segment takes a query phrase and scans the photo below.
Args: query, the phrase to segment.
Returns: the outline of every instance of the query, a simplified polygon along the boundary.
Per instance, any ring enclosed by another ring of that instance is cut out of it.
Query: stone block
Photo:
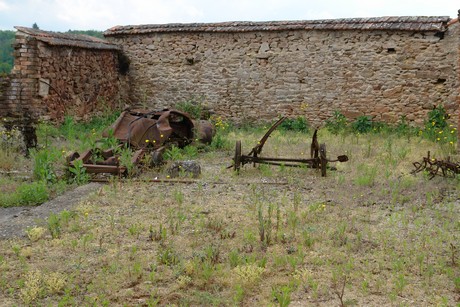
[[[364,115],[364,113],[360,111],[352,110],[348,110],[346,109],[341,111],[342,114],[349,119],[355,119],[360,116]]]
[[[382,92],[383,97],[388,98],[392,98],[396,97],[400,95],[402,91],[402,86],[396,86],[392,88],[386,90]]]
[[[171,178],[184,177],[188,177],[197,178],[200,176],[201,172],[201,167],[199,163],[195,161],[176,161],[168,168],[168,172]]]

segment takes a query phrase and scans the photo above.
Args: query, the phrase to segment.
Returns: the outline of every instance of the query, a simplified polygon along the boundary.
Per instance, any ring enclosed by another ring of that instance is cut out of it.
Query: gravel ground
[[[99,188],[102,185],[98,183],[92,183],[82,186],[80,186],[75,189],[57,197],[39,206],[33,207],[29,206],[19,207],[0,208],[0,239],[7,239],[15,237],[22,237],[26,235],[25,231],[27,228],[43,224],[48,216],[52,213],[57,213],[64,210],[68,210],[72,208],[76,205],[89,194]]]

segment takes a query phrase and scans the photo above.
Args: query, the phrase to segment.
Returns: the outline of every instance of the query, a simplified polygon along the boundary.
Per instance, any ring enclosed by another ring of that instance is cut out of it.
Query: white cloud
[[[71,29],[82,29],[101,28],[108,27],[107,24],[112,24],[116,21],[109,1],[74,0],[54,0],[55,9],[54,10],[56,18],[62,22],[72,25]]]
[[[5,11],[9,10],[10,7],[9,6],[5,1],[0,0],[0,11]]]
[[[35,22],[44,30],[64,31],[71,29],[87,30],[89,29],[104,30],[116,25],[125,25],[202,22],[240,21],[299,20],[383,16],[446,16],[456,17],[460,6],[452,0],[407,0],[403,1],[399,0],[325,0],[317,1],[295,0],[233,0],[229,1],[217,0],[0,0],[0,28],[10,29],[15,25],[31,26]]]

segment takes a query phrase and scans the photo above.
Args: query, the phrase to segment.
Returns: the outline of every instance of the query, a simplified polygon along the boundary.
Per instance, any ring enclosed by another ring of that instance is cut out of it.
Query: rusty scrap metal
[[[128,147],[134,150],[131,159],[132,165],[138,165],[146,154],[151,154],[152,166],[160,165],[162,161],[162,156],[167,146],[174,145],[179,147],[183,147],[196,140],[206,143],[210,143],[214,134],[214,128],[210,122],[201,120],[195,121],[186,113],[176,110],[151,111],[147,110],[134,109],[124,111],[117,119],[103,134],[104,137],[114,136],[120,143],[119,147]],[[119,164],[119,151],[116,147],[105,151],[95,148],[87,151],[81,154],[75,152],[68,155],[67,160],[69,167],[74,167],[76,161],[81,160],[87,173],[94,174],[115,174],[120,176],[126,174],[126,167]]]
[[[246,164],[251,163],[255,166],[258,164],[280,165],[291,167],[302,167],[302,166],[310,168],[321,169],[321,173],[324,178],[326,176],[327,164],[330,162],[344,162],[348,161],[348,157],[345,155],[338,156],[337,159],[333,160],[328,159],[326,155],[326,144],[319,144],[317,137],[317,129],[315,130],[310,147],[311,159],[280,158],[266,157],[260,157],[263,147],[273,131],[287,118],[282,116],[265,134],[258,143],[247,155],[242,155],[241,140],[237,141],[235,147],[235,152],[232,165],[227,168],[232,168],[237,172],[239,172],[240,168]]]
[[[145,148],[152,147],[155,149],[160,148],[166,142],[174,144],[180,147],[183,147],[192,142],[194,138],[194,130],[197,130],[197,137],[201,141],[208,142],[212,139],[213,133],[212,125],[206,121],[195,121],[186,113],[176,110],[151,111],[135,109],[136,110],[124,111],[115,122],[102,136],[109,137],[111,130],[115,138],[136,148]]]
[[[430,151],[428,151],[427,156],[423,158],[421,162],[413,162],[415,169],[410,173],[415,174],[419,172],[424,171],[428,172],[430,180],[437,175],[448,177],[456,177],[460,172],[460,162],[452,162],[448,156],[445,160],[439,160],[430,157]]]

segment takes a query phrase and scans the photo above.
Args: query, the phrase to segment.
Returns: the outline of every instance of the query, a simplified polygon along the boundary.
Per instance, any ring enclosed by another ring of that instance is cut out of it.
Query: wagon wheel
[[[326,157],[326,146],[324,143],[320,145],[320,155],[321,173],[322,177],[325,177],[326,175],[326,169],[328,161]]]
[[[239,172],[241,164],[241,141],[239,140],[240,141],[236,141],[235,149],[234,162],[233,168],[235,172],[236,171]]]

